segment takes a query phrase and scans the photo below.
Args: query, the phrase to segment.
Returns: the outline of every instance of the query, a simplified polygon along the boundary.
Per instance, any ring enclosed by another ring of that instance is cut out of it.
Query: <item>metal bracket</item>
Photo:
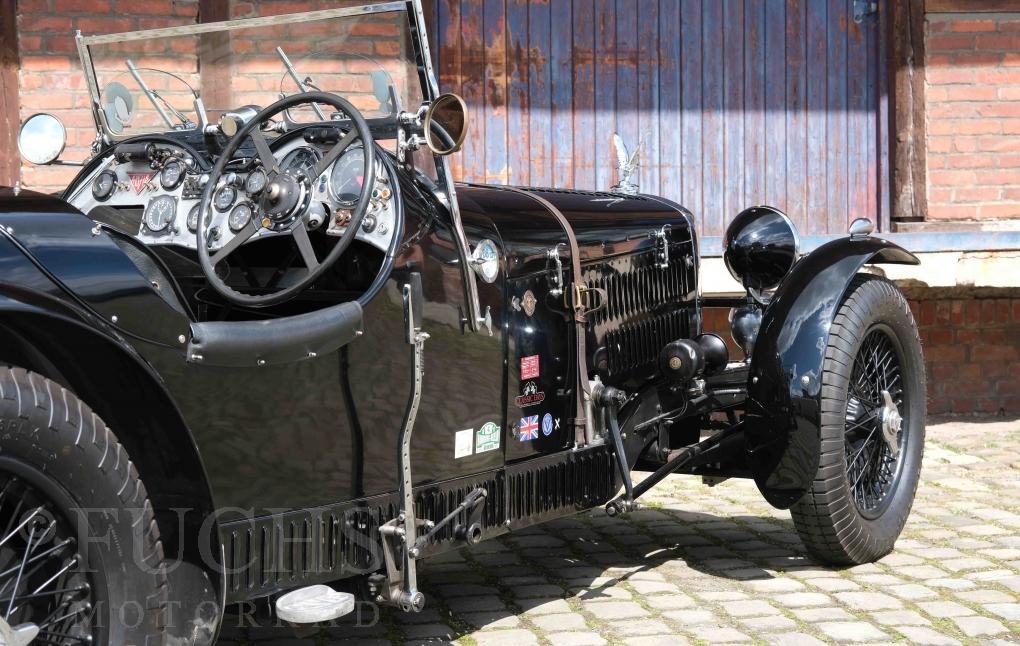
[[[549,291],[549,294],[555,297],[559,297],[563,294],[564,286],[563,267],[559,249],[562,244],[561,242],[547,251],[547,272],[550,264],[554,265],[554,273],[551,280],[552,286]]]
[[[877,13],[878,11],[878,3],[873,0],[854,0],[853,5],[853,21],[858,24],[862,22],[866,16]]]

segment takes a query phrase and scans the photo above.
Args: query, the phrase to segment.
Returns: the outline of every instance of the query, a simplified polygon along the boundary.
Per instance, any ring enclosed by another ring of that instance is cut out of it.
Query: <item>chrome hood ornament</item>
[[[640,168],[640,155],[645,139],[643,135],[633,153],[629,152],[623,140],[618,133],[613,133],[612,140],[615,150],[618,169],[618,183],[610,188],[611,192],[627,195],[635,195],[639,193],[639,186],[631,180]]]

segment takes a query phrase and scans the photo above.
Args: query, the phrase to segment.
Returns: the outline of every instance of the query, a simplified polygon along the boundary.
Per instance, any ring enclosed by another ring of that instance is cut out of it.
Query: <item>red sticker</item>
[[[155,173],[128,173],[129,178],[132,185],[137,194],[139,194],[145,189],[147,184],[155,175]]]
[[[533,356],[521,357],[521,373],[520,378],[523,380],[535,379],[540,376],[539,355],[531,355]]]

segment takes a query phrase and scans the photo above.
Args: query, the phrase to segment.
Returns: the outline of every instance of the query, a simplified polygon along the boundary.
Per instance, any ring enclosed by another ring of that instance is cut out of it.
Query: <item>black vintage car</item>
[[[753,207],[735,217],[725,239],[725,262],[747,296],[729,300],[702,297],[697,236],[688,210],[663,198],[630,192],[626,181],[610,192],[454,184],[449,157],[469,134],[464,101],[438,92],[418,0],[77,39],[98,136],[79,174],[58,197],[12,187],[0,190],[0,637],[10,644],[210,643],[228,603],[264,598],[280,619],[299,625],[327,621],[348,612],[356,597],[416,612],[426,601],[415,585],[417,560],[558,517],[601,507],[614,516],[634,510],[641,495],[670,473],[753,479],[769,504],[790,510],[806,547],[824,563],[870,562],[889,552],[905,523],[918,481],[925,425],[925,379],[919,338],[906,300],[891,283],[864,268],[875,263],[918,263],[911,253],[873,236],[866,220],[855,221],[848,235],[801,257],[792,222],[774,207]],[[23,157],[51,164],[63,149],[64,129],[45,113],[26,120],[20,138]],[[731,357],[721,337],[703,331],[703,311],[710,306],[731,307],[732,332],[744,355]],[[634,486],[631,470],[652,472]]]

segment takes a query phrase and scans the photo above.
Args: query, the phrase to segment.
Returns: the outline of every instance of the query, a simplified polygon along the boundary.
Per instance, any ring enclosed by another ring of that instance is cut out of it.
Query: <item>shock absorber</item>
[[[637,504],[634,500],[633,491],[633,485],[618,419],[619,410],[627,401],[628,395],[622,390],[596,382],[591,395],[594,406],[606,408],[610,433],[613,443],[616,462],[625,490],[624,497],[615,499],[606,506],[607,515],[614,516],[637,509]]]

